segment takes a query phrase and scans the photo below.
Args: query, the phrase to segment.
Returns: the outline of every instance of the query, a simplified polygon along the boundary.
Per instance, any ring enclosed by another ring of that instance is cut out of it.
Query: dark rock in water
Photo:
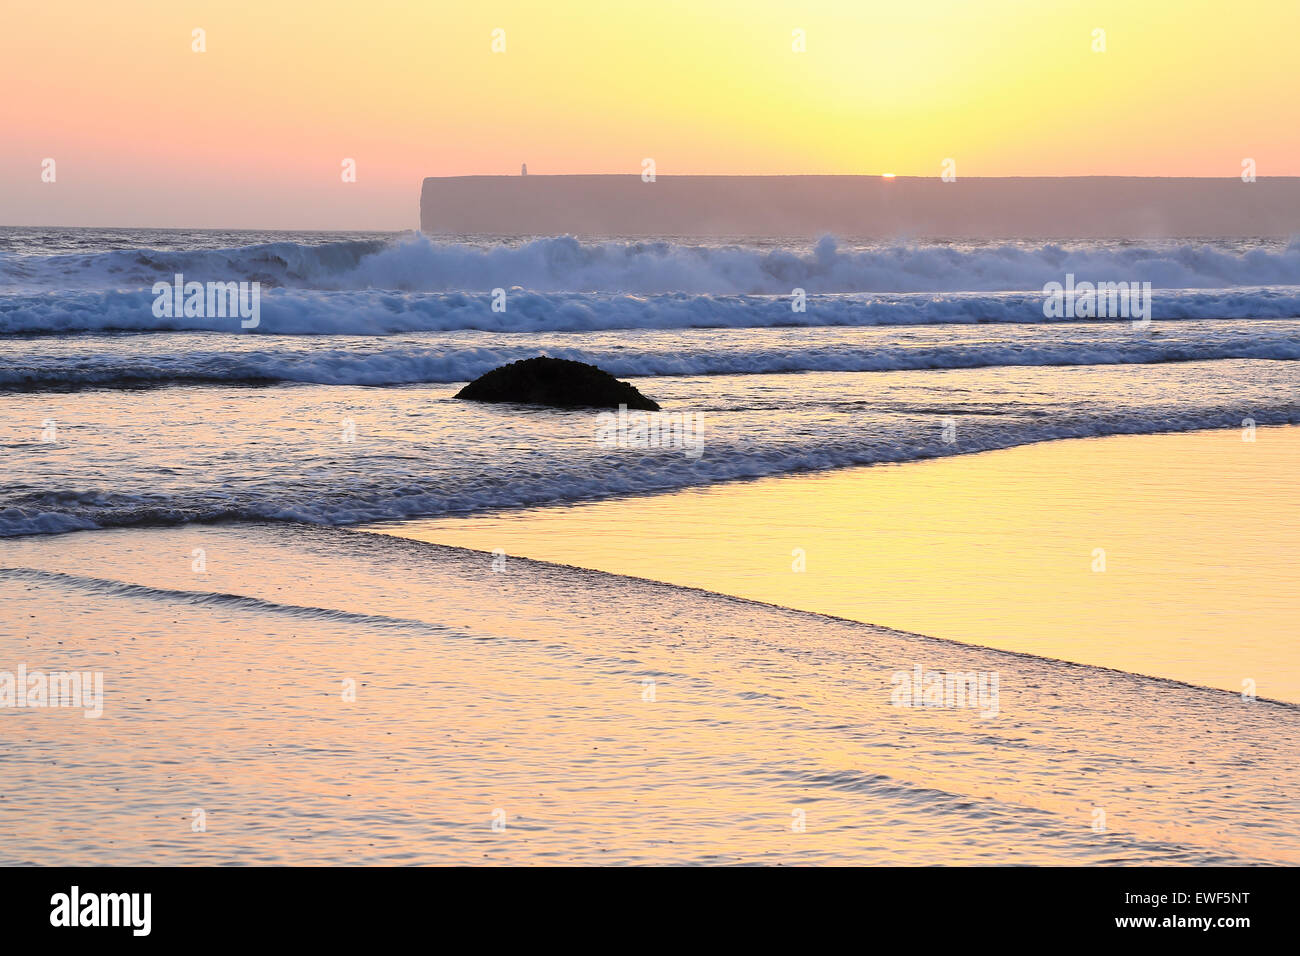
[[[514,362],[485,373],[458,392],[455,398],[488,402],[509,402],[567,408],[587,407],[617,409],[621,404],[635,410],[658,411],[659,405],[641,394],[637,389],[593,365],[569,360],[546,357],[538,357]]]

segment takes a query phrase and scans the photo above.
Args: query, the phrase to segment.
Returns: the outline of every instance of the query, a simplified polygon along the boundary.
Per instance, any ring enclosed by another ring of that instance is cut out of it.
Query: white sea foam
[[[61,234],[29,245],[0,233],[0,389],[8,390],[0,432],[7,473],[0,495],[0,535],[54,533],[98,526],[234,518],[268,518],[338,524],[641,493],[745,477],[966,452],[1070,436],[1296,422],[1294,362],[1300,355],[1300,245],[1271,242],[843,245],[691,245],[673,242],[580,242],[569,237],[490,243],[436,242],[422,237],[291,240],[216,248],[222,238]],[[596,448],[590,422],[571,413],[486,410],[449,402],[455,383],[539,352],[595,363],[620,376],[657,376],[640,385],[667,409],[706,413],[710,437],[703,459],[627,459]],[[1092,319],[1044,323],[1041,288],[1064,275],[1150,281],[1154,288],[1150,329]],[[260,326],[244,331],[227,319],[154,315],[152,285],[180,273],[195,282],[260,282]],[[281,382],[316,385],[292,390],[220,387]],[[214,385],[177,394],[126,387]],[[355,386],[421,385],[378,396]],[[105,244],[143,241],[169,248],[104,249]],[[806,312],[791,309],[795,288],[808,291]],[[342,420],[355,424],[355,445],[338,437]],[[506,311],[491,308],[496,288],[506,289]],[[959,427],[956,443],[941,438],[949,420]]]
[[[701,458],[688,458],[675,449],[603,448],[595,439],[596,410],[521,410],[451,400],[452,386],[387,391],[378,401],[356,390],[326,386],[294,390],[215,389],[178,398],[166,392],[8,396],[14,415],[0,426],[11,484],[0,492],[0,537],[114,526],[242,519],[265,519],[339,525],[500,509],[659,491],[769,475],[969,453],[1063,438],[1240,426],[1246,415],[1259,426],[1300,422],[1294,363],[1234,361],[1148,365],[1138,374],[1121,367],[1093,366],[1068,370],[1022,368],[897,372],[876,376],[829,372],[793,377],[725,376],[711,381],[705,402],[698,380],[659,378],[638,383],[666,409],[703,414],[709,436]],[[42,444],[32,423],[51,413],[61,420],[58,443]],[[345,417],[356,423],[351,442],[340,434]],[[956,421],[956,441],[946,441],[944,424]]]
[[[809,297],[805,312],[793,312],[786,296],[663,294],[650,296],[536,292],[513,288],[508,293],[506,311],[493,311],[491,294],[461,293],[330,292],[286,290],[262,293],[260,326],[245,331],[227,318],[198,316],[155,317],[152,293],[108,291],[0,295],[0,334],[61,334],[90,331],[210,331],[236,334],[361,335],[473,329],[504,332],[576,331],[620,329],[810,327],[1043,322],[1041,293],[832,294]],[[1300,287],[1155,292],[1152,310],[1154,319],[1277,318],[1300,316]]]
[[[998,336],[924,328],[873,335],[859,342],[843,341],[850,333],[767,330],[642,333],[635,342],[611,341],[611,334],[593,335],[591,345],[581,344],[582,336],[517,336],[470,333],[449,344],[423,334],[430,344],[413,344],[408,336],[389,346],[387,338],[367,339],[350,348],[317,347],[318,340],[271,339],[265,348],[211,349],[200,335],[138,341],[102,336],[78,341],[78,348],[44,349],[42,338],[15,343],[0,370],[0,389],[45,390],[235,383],[294,383],[372,386],[467,382],[501,365],[541,354],[593,364],[619,377],[765,374],[812,371],[867,372],[1007,366],[1065,366],[1142,364],[1230,359],[1300,360],[1300,339],[1294,322],[1205,323],[1162,323],[1154,335],[1132,333],[1126,326],[1058,330],[1004,329]],[[836,341],[822,342],[820,335],[837,335]]]
[[[226,249],[170,250],[139,249],[38,256],[0,255],[0,289],[136,289],[180,272],[197,281],[259,281],[265,286],[338,290],[453,291],[482,292],[514,286],[538,292],[614,292],[646,295],[671,292],[718,295],[757,294],[788,295],[796,286],[811,292],[889,292],[1032,291],[1069,273],[1095,282],[1133,277],[1164,289],[1215,289],[1245,286],[1300,285],[1300,242],[1251,244],[1188,241],[1141,244],[1115,242],[847,245],[827,236],[814,245],[707,245],[657,241],[581,241],[572,237],[553,237],[513,243],[458,243],[412,234],[387,241],[373,239],[310,243],[282,241]]]

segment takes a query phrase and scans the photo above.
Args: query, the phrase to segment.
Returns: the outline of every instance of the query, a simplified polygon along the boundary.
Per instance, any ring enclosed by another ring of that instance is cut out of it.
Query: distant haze
[[[1262,177],[1300,176],[1300,124],[1295,67],[1300,11],[1298,0],[1139,0],[1034,3],[1020,0],[907,0],[898,4],[853,0],[669,0],[651,5],[607,0],[500,0],[477,4],[409,0],[364,4],[294,0],[179,3],[174,0],[54,0],[44,3],[7,0],[0,9],[0,225],[239,227],[258,229],[412,229],[417,224],[420,181],[427,176],[515,174],[639,173],[647,157],[668,175],[881,174],[937,178],[949,160],[958,177],[1096,175],[1237,178],[1249,161]],[[46,159],[57,162],[57,180],[42,178]]]
[[[729,236],[815,236],[826,233],[871,238],[953,237],[988,238],[1050,238],[1248,236],[1285,237],[1300,234],[1300,177],[1261,180],[1123,177],[942,179],[868,176],[662,176],[649,183],[637,175],[431,177],[424,181],[421,200],[421,229],[434,235]]]

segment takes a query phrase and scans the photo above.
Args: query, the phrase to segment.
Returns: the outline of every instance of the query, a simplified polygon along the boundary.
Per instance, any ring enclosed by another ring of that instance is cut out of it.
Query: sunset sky
[[[779,3],[766,0],[484,2],[283,0],[42,0],[6,0],[0,15],[0,224],[400,229],[417,225],[420,179],[432,175],[538,173],[639,172],[642,158],[654,157],[659,173],[883,173],[938,176],[943,159],[954,158],[958,176],[1071,175],[1238,176],[1244,158],[1254,158],[1260,176],[1300,174],[1300,83],[1294,75],[1300,8],[1296,0],[1264,0],[1248,7],[1225,0],[1021,0]],[[340,180],[343,159],[356,159],[357,183]],[[505,30],[506,52],[492,53],[493,28]],[[41,182],[45,158],[56,160],[56,182]],[[191,50],[195,28],[206,30],[206,53]],[[792,51],[793,30],[806,34],[806,53]],[[1105,29],[1105,52],[1093,52],[1093,30]]]

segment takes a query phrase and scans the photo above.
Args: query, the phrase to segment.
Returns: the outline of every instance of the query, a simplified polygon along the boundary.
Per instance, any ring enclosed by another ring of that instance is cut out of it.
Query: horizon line
[[[917,175],[882,172],[847,173],[656,173],[656,179],[681,178],[882,178],[930,181],[935,180],[943,181],[942,175]],[[1197,176],[1185,175],[1153,176],[1121,174],[1045,175],[1035,176],[1019,175],[962,176],[954,178],[952,182],[967,180],[1064,180],[1087,179],[1118,179],[1162,181],[1171,180],[1239,181],[1242,177],[1238,174],[1223,176]],[[511,179],[577,177],[628,177],[641,178],[641,172],[599,173],[474,173],[424,176],[428,179],[507,178]],[[1300,179],[1300,173],[1294,174],[1262,175],[1256,174],[1256,180],[1273,179]]]

